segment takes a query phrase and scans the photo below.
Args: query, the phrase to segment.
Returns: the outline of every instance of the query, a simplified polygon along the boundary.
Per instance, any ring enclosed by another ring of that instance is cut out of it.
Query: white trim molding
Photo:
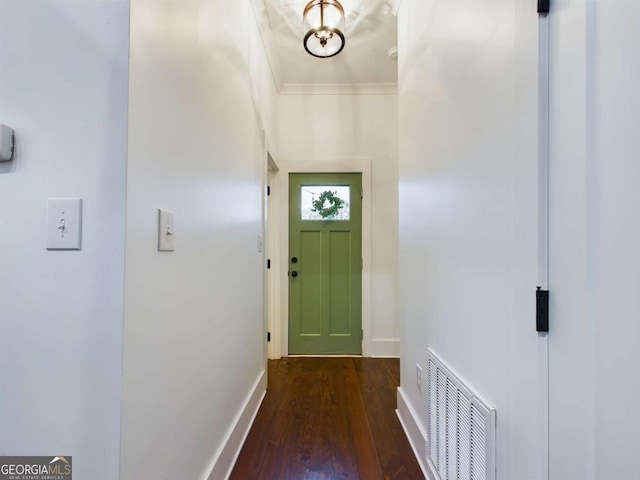
[[[289,227],[288,221],[289,209],[289,173],[362,173],[363,198],[362,205],[362,255],[363,259],[362,282],[362,327],[363,333],[362,352],[363,356],[372,356],[374,349],[372,335],[371,255],[371,159],[353,159],[351,160],[336,160],[324,161],[318,160],[282,161],[278,162],[280,169],[277,173],[279,178],[280,198],[280,224],[281,228],[280,245],[280,259],[288,259]],[[280,344],[281,356],[288,356],[288,312],[289,298],[287,269],[283,268],[280,273],[280,285],[281,317],[280,322],[276,322],[272,336],[277,334]],[[376,356],[397,356],[388,353],[384,346],[379,346],[380,353]]]
[[[286,83],[278,86],[278,90],[281,95],[397,95],[398,91],[398,87],[397,83],[344,84],[294,84]]]
[[[211,463],[211,467],[207,470],[209,473],[204,475],[203,480],[217,480],[224,479],[229,477],[244,443],[257,414],[266,393],[267,383],[267,375],[264,369],[258,376],[247,396],[242,408],[237,414],[223,444],[215,454]]]
[[[422,424],[419,417],[407,399],[401,387],[397,388],[397,406],[396,413],[423,473],[428,480],[436,480],[439,478],[431,468],[426,458],[427,437],[426,430]]]
[[[280,329],[275,325],[280,323],[281,312],[280,307],[280,274],[281,270],[280,263],[280,191],[277,174],[280,168],[269,154],[268,157],[269,161],[268,182],[271,191],[268,197],[266,245],[267,258],[271,264],[269,269],[265,269],[267,273],[267,303],[265,309],[267,313],[267,331],[271,333],[271,338],[267,345],[268,359],[277,359],[281,357],[280,337],[275,333]]]

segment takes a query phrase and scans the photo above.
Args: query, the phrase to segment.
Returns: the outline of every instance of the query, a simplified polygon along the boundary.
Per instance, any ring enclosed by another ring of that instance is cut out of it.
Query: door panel
[[[313,292],[321,290],[322,282],[322,260],[321,256],[316,254],[321,250],[321,231],[302,231],[300,234],[300,258],[305,259],[298,264],[297,270],[292,271],[299,271],[300,292]],[[321,297],[316,295],[300,295],[300,310],[297,312],[300,317],[300,335],[315,335],[317,336],[321,334]],[[296,269],[296,264],[291,268]],[[306,312],[300,316],[300,312]]]
[[[640,3],[635,0],[593,2],[573,0],[564,2],[551,15],[551,35],[552,65],[551,73],[550,214],[550,444],[550,480],[640,480],[640,377],[637,372],[640,361],[640,216],[639,120],[640,116],[640,65],[638,51],[640,40]]]
[[[361,201],[361,174],[290,174],[289,303],[289,354],[361,354],[361,244],[362,240],[361,227],[362,208]],[[331,193],[322,202],[325,192]]]
[[[350,322],[351,316],[351,298],[352,294],[351,287],[352,282],[351,271],[351,236],[350,232],[330,232],[330,277],[331,279],[329,287],[329,331],[330,335],[349,335],[351,328]]]

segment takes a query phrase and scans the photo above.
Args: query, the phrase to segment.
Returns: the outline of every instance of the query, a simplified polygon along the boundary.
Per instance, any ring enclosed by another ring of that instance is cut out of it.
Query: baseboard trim
[[[397,406],[396,413],[403,428],[422,471],[427,480],[438,480],[437,474],[432,470],[425,457],[427,441],[427,434],[412,406],[407,400],[402,388],[400,386],[397,390]]]
[[[267,377],[266,372],[264,369],[258,376],[244,402],[243,406],[236,416],[222,446],[214,457],[209,473],[204,480],[217,480],[226,479],[229,477],[255,418],[266,393],[267,383]]]
[[[400,341],[397,339],[372,339],[370,342],[368,352],[366,352],[366,356],[374,358],[400,358]]]

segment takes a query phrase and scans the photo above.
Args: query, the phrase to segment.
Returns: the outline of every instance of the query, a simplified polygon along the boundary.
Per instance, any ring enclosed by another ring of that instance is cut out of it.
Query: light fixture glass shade
[[[304,40],[304,47],[307,52],[315,57],[326,58],[334,56],[341,52],[345,44],[345,38],[343,33],[345,19],[343,6],[337,0],[312,0],[306,5],[303,15],[305,26],[309,29],[305,35]]]

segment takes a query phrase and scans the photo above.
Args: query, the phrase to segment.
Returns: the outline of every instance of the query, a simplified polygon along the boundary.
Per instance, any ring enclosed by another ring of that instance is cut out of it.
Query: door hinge
[[[267,196],[270,196],[271,191],[270,186],[267,186]]]
[[[361,186],[361,201],[363,198],[363,189]]]
[[[363,270],[363,259],[361,256],[361,270]]]
[[[541,287],[537,287],[536,294],[536,332],[549,332],[549,290],[542,290]]]
[[[270,342],[271,340],[271,333],[269,332],[267,332],[267,342]]]
[[[540,14],[548,14],[550,10],[550,0],[538,0],[537,12]]]
[[[270,269],[271,267],[271,260],[269,259],[267,259],[267,269]]]
[[[361,329],[361,339],[362,341],[364,337],[363,330],[364,329]]]

